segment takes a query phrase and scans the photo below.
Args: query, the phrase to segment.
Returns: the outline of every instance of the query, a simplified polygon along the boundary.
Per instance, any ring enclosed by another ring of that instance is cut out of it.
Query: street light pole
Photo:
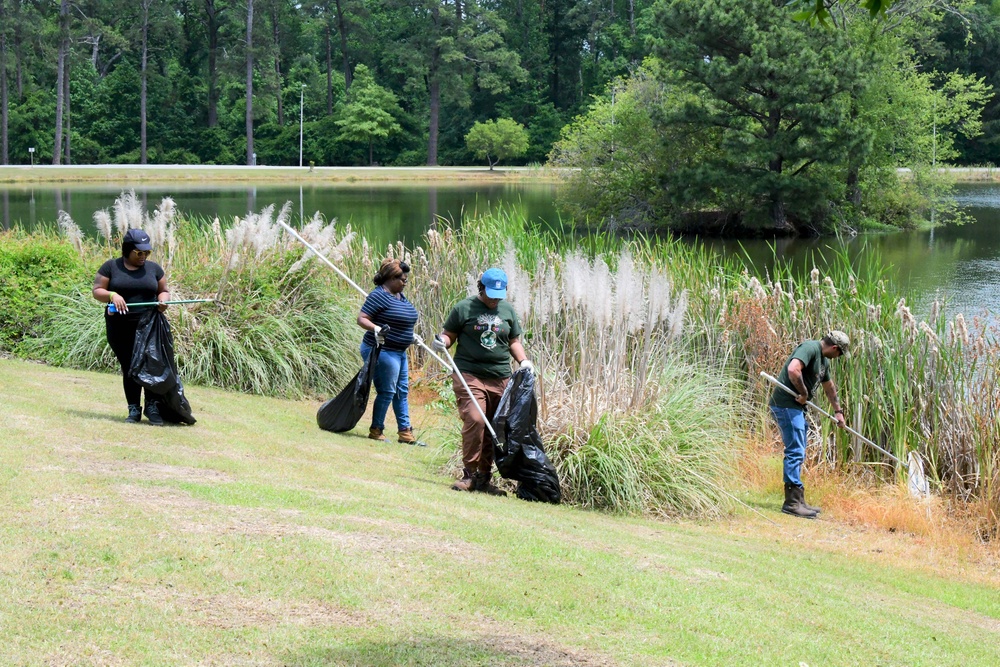
[[[299,166],[303,167],[303,124],[304,94],[305,84],[302,84],[300,92],[300,139],[299,146],[300,150],[299,161]]]

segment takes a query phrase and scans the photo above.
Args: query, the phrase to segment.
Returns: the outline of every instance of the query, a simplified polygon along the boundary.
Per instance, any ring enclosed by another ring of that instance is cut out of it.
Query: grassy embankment
[[[314,404],[187,387],[199,423],[192,427],[129,426],[120,422],[120,380],[115,375],[57,369],[20,361],[0,360],[0,588],[0,640],[4,664],[147,665],[180,664],[329,665],[995,665],[1000,636],[1000,577],[981,549],[850,528],[837,507],[828,508],[824,521],[804,522],[779,515],[774,498],[760,505],[775,522],[754,515],[706,524],[661,522],[452,492],[438,469],[445,455],[437,450],[373,444],[355,434],[335,436],[315,429]],[[428,416],[418,408],[418,428],[425,428]]]
[[[64,166],[37,165],[35,167],[19,166],[0,166],[0,184],[53,183],[113,183],[125,186],[138,183],[161,182],[169,183],[234,182],[309,184],[313,185],[362,182],[415,182],[437,183],[460,182],[513,182],[547,180],[555,181],[560,178],[560,170],[541,167],[499,167],[492,171],[485,167],[317,167],[261,167],[198,165],[158,165],[148,166],[126,165]]]

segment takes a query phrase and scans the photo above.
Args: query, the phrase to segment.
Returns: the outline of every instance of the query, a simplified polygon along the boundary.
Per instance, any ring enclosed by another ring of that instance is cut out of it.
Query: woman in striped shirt
[[[409,264],[396,259],[385,259],[372,280],[376,286],[366,299],[357,318],[358,325],[366,330],[360,349],[363,358],[367,360],[377,342],[381,347],[373,378],[376,395],[369,438],[384,442],[385,416],[391,403],[396,419],[399,443],[417,444],[410,422],[408,403],[408,363],[406,350],[413,342],[414,327],[419,317],[415,308],[403,295],[410,270]],[[383,327],[388,327],[383,335]]]

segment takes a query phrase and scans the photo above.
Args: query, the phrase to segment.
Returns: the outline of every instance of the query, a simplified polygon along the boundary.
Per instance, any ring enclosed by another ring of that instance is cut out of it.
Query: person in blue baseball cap
[[[490,268],[483,272],[477,284],[479,294],[464,299],[453,307],[444,324],[442,332],[436,336],[432,347],[441,352],[458,343],[454,361],[469,387],[468,393],[457,375],[453,375],[453,388],[462,420],[463,477],[451,487],[460,491],[477,491],[497,495],[507,495],[491,483],[493,460],[493,444],[481,415],[472,402],[473,395],[488,419],[494,415],[512,374],[510,359],[514,359],[523,368],[534,371],[520,340],[522,329],[514,308],[507,301],[508,277],[502,269]]]

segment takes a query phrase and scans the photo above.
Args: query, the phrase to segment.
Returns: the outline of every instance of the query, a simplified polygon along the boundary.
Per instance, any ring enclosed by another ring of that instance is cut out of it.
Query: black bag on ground
[[[317,413],[317,422],[320,429],[339,433],[352,430],[357,424],[365,412],[369,398],[371,385],[381,346],[377,345],[372,349],[367,360],[359,371],[349,383],[333,398],[322,404]]]
[[[518,369],[507,386],[492,421],[500,443],[494,445],[494,456],[497,467],[502,477],[518,481],[517,496],[525,500],[559,503],[561,499],[560,483],[556,470],[545,454],[541,439],[536,429],[537,413],[537,403],[534,391],[535,378],[532,372]]]
[[[150,308],[143,315],[138,324],[129,371],[129,377],[159,398],[159,412],[165,421],[193,425],[196,421],[192,414],[190,404],[186,398],[176,367],[173,342],[168,319],[156,308]]]

